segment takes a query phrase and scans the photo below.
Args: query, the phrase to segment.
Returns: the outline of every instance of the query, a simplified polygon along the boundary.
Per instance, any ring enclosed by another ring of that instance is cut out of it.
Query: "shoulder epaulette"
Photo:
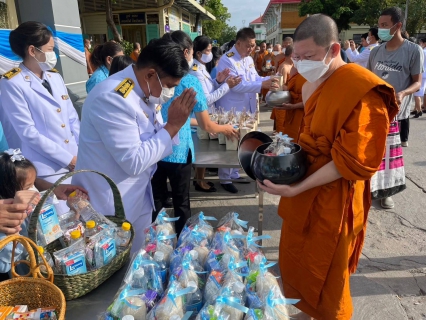
[[[14,68],[10,70],[3,75],[3,77],[9,80],[21,72],[21,69],[17,67],[15,68]]]
[[[50,70],[47,71],[50,72],[59,73],[59,71],[57,69],[53,68]]]
[[[128,96],[133,89],[135,85],[132,79],[128,78],[125,78],[115,89],[115,91],[120,95],[125,98]]]
[[[198,65],[197,64],[193,64],[192,70],[195,71],[199,70],[198,69]]]
[[[228,56],[229,58],[234,56],[236,54],[234,52],[230,52],[226,54],[227,58]]]

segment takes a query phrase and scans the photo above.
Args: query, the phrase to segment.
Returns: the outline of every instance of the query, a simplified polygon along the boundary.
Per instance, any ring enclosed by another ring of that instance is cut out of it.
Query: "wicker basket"
[[[29,256],[29,261],[23,260],[12,263],[11,267],[12,279],[0,282],[0,306],[6,306],[27,305],[30,310],[40,308],[55,307],[58,316],[58,320],[64,320],[66,307],[65,297],[59,288],[53,284],[54,278],[53,271],[41,254],[43,263],[38,264],[34,251],[38,252],[36,244],[31,240],[22,236],[17,235],[13,235],[0,240],[0,249],[3,249],[8,243],[13,242],[13,246],[12,261],[14,261],[14,252],[17,244],[20,243],[23,245]],[[30,270],[28,274],[24,276],[18,275],[15,270],[15,266],[20,263],[27,264]],[[47,269],[47,273],[43,275],[40,271],[40,265],[44,265]]]
[[[54,283],[61,289],[65,296],[66,300],[71,300],[83,296],[96,288],[104,282],[123,266],[129,260],[131,247],[134,236],[134,231],[132,226],[130,244],[126,250],[120,253],[108,264],[96,270],[82,274],[71,276],[60,274],[55,274]],[[116,184],[105,174],[90,170],[78,170],[70,173],[64,176],[55,183],[43,196],[32,214],[28,229],[29,237],[37,243],[37,223],[40,212],[46,200],[56,187],[61,183],[73,175],[84,172],[92,172],[100,175],[106,179],[112,190],[114,198],[115,216],[105,216],[109,219],[119,225],[126,221],[121,196]],[[63,249],[59,239],[46,246],[46,250],[51,253]]]

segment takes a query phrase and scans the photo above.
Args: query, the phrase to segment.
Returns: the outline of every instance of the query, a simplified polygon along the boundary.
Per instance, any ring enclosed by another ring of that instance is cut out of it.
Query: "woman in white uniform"
[[[164,125],[159,105],[169,100],[174,95],[174,88],[189,71],[189,67],[181,48],[170,40],[158,39],[150,42],[142,51],[135,65],[131,65],[98,84],[89,94],[83,106],[81,134],[78,157],[77,169],[89,169],[101,172],[109,176],[117,185],[122,197],[126,218],[134,226],[135,236],[132,249],[133,253],[143,245],[145,228],[150,224],[154,207],[151,184],[151,180],[157,168],[157,162],[172,153],[173,139],[187,120],[196,102],[193,89],[185,90],[181,96],[173,101],[168,111],[169,121]],[[86,173],[73,176],[73,183],[84,187],[89,192],[91,203],[96,210],[105,215],[114,215],[114,201],[111,189],[103,178],[93,173]]]
[[[211,62],[213,58],[212,47],[212,43],[209,37],[205,36],[199,36],[194,39],[193,46],[193,50],[194,64],[190,71],[190,74],[198,78],[202,86],[210,110],[218,108],[215,102],[228,93],[230,89],[239,84],[242,80],[238,77],[229,77],[229,69],[223,71],[225,72],[218,73],[215,79],[213,79],[207,70],[206,65]],[[193,183],[197,191],[207,192],[216,191],[215,186],[210,185],[203,180],[205,175],[206,168],[196,168],[194,179],[200,180]]]
[[[64,82],[58,71],[54,69],[57,60],[54,50],[54,42],[51,31],[42,23],[29,21],[22,24],[10,33],[9,42],[14,53],[21,57],[23,61],[19,66],[5,73],[0,81],[2,113],[2,119],[7,119],[14,131],[5,131],[6,139],[9,140],[8,134],[12,135],[16,134],[21,141],[21,148],[24,156],[33,162],[37,169],[38,176],[50,182],[55,182],[64,174],[74,170],[77,158],[80,123],[76,112],[70,99]],[[65,201],[61,201],[60,214],[68,211]]]

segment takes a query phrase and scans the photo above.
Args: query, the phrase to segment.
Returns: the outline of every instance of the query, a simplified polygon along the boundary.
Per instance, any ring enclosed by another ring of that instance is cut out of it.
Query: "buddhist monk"
[[[370,179],[378,169],[384,154],[389,121],[397,115],[398,109],[393,88],[367,70],[357,65],[344,63],[341,57],[337,25],[329,16],[316,14],[305,19],[295,30],[293,60],[298,71],[307,81],[302,90],[305,114],[303,131],[300,136],[299,143],[307,154],[308,168],[305,177],[294,185],[276,185],[267,180],[258,183],[259,187],[270,194],[282,196],[277,213],[283,218],[279,252],[279,264],[286,297],[301,299],[296,305],[302,312],[293,317],[297,319],[338,320],[350,320],[353,312],[349,283],[350,274],[355,272],[365,238],[367,218],[371,203]]]
[[[260,45],[260,50],[255,54],[254,58],[255,66],[256,70],[261,77],[263,75],[263,71],[262,70],[264,58],[268,53],[266,50],[266,42],[262,42]]]
[[[280,44],[276,44],[273,49],[273,56],[272,65],[273,65],[275,70],[277,71],[281,68],[280,67],[285,60],[285,55],[282,51],[282,48]]]
[[[285,131],[284,124],[286,112],[284,105],[283,107],[274,107],[270,118],[274,120],[274,127],[275,131],[279,133],[279,132],[286,133]],[[293,68],[293,63],[291,59],[292,54],[293,50],[292,47],[288,47],[285,54],[285,61],[281,65],[280,70],[279,68],[278,73],[282,75],[284,84],[287,85],[287,81],[289,80],[290,76],[291,69]],[[287,90],[286,86],[283,90]]]
[[[291,95],[291,103],[283,104],[281,108],[285,111],[284,124],[284,128],[282,132],[295,140],[292,141],[298,143],[300,134],[303,130],[304,124],[304,106],[302,96],[302,88],[306,81],[306,79],[298,73],[297,69],[293,66],[290,73],[290,77],[286,85],[283,89],[289,91]]]

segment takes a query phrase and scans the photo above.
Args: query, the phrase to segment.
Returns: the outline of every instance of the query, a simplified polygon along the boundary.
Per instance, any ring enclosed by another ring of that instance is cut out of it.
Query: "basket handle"
[[[53,283],[54,278],[54,274],[52,269],[48,263],[43,255],[38,254],[42,259],[42,263],[37,263],[37,260],[34,251],[38,249],[36,243],[30,239],[19,235],[11,235],[0,240],[0,251],[7,245],[11,242],[13,242],[11,270],[12,275],[14,278],[19,277],[26,277],[31,276],[34,278],[39,278],[47,280]],[[15,250],[18,243],[22,244],[22,245],[28,253],[29,257],[29,261],[25,260],[20,260],[15,262]],[[15,269],[16,265],[23,263],[29,266],[30,270],[28,274],[22,276],[16,273]],[[44,276],[40,270],[40,266],[45,266],[46,270],[47,276]]]
[[[40,212],[47,198],[52,194],[54,189],[62,183],[62,182],[78,173],[89,172],[95,173],[103,177],[107,181],[111,188],[113,193],[114,204],[115,210],[115,217],[120,219],[125,220],[125,215],[121,195],[117,186],[111,178],[104,174],[93,170],[79,170],[68,173],[55,182],[53,186],[49,189],[48,189],[40,200],[33,212],[31,216],[30,221],[28,228],[28,237],[35,242],[37,242],[37,224]]]

